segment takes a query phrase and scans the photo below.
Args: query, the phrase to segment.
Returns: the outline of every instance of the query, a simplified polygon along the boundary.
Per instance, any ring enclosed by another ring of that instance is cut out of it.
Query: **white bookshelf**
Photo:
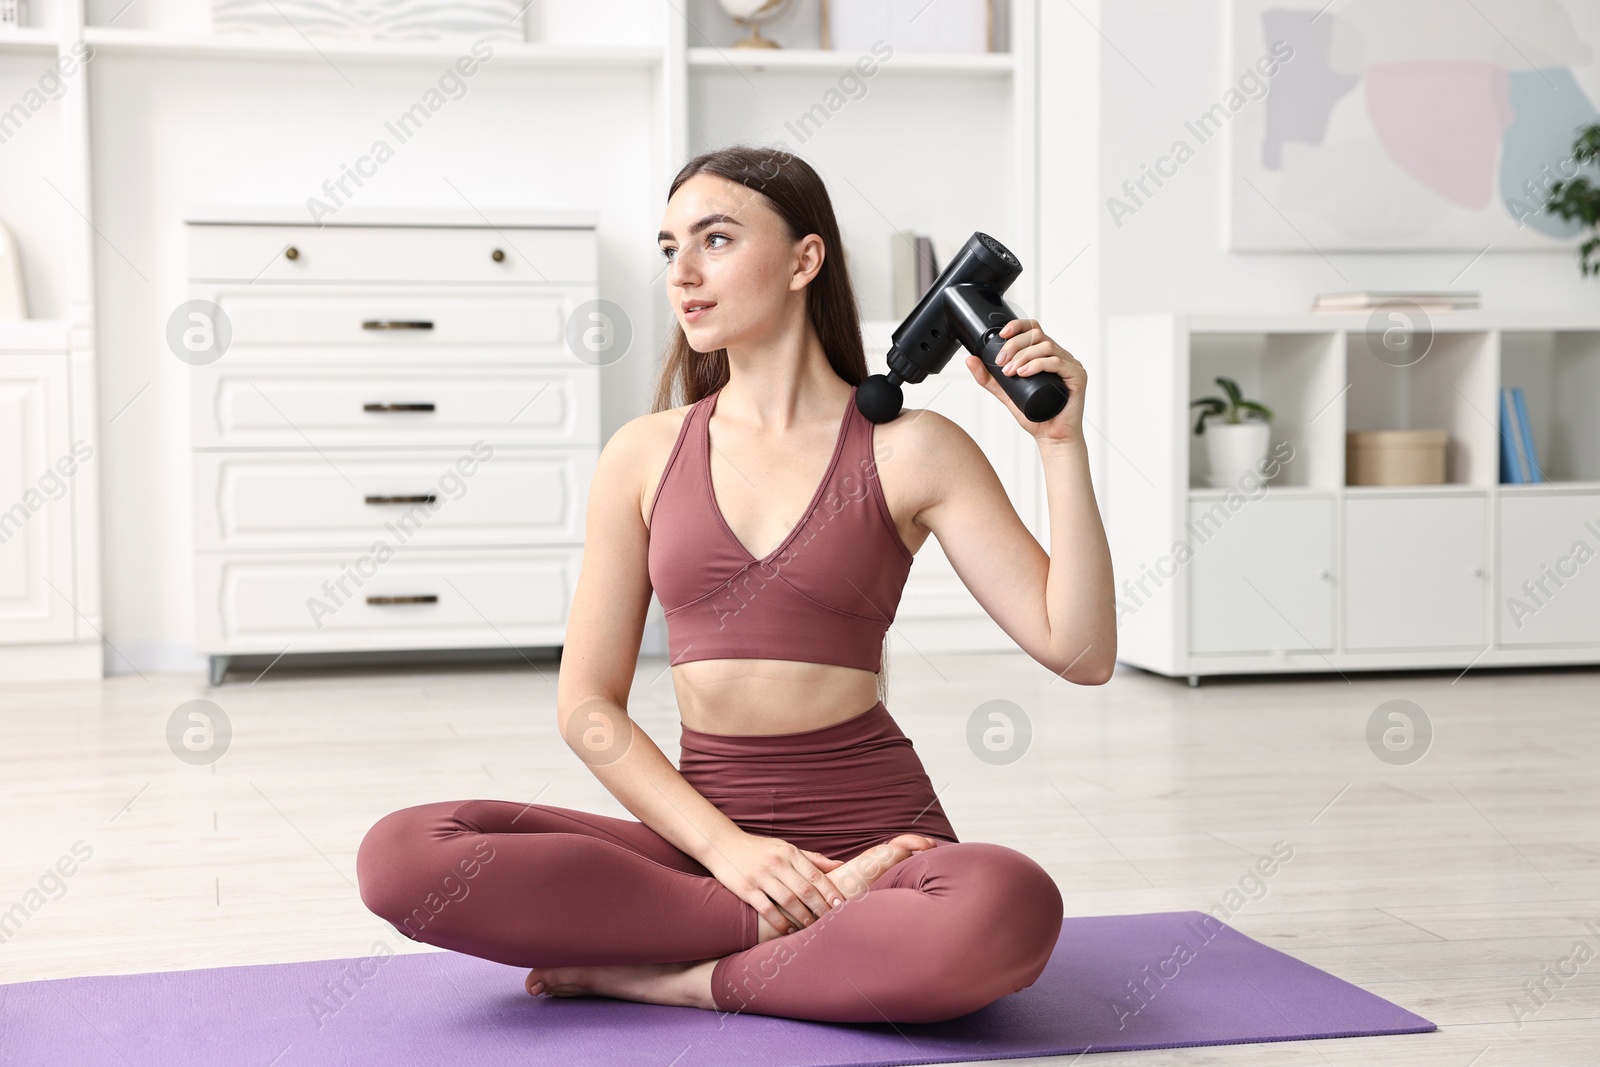
[[[44,103],[8,131],[5,188],[11,208],[7,221],[20,243],[31,319],[0,324],[0,368],[16,418],[0,455],[8,483],[36,492],[54,472],[66,482],[63,493],[38,509],[0,547],[8,595],[0,599],[0,681],[35,681],[97,677],[103,673],[104,649],[100,575],[99,460],[102,444],[97,398],[93,279],[94,259],[86,78],[73,47],[82,30],[82,6],[61,0],[31,4],[33,23],[0,36],[0,90],[9,99],[26,100],[22,90],[38,88],[40,76],[61,58],[69,59],[79,75],[62,78],[60,94]],[[0,508],[11,508],[20,501],[6,500]]]
[[[119,137],[115,124],[90,122],[89,104],[95,79],[155,86],[203,81],[217,92],[259,93],[264,71],[281,68],[285,79],[305,79],[312,64],[373,72],[414,71],[423,85],[463,52],[465,41],[364,41],[210,33],[210,5],[200,0],[39,0],[29,6],[32,24],[0,37],[0,86],[15,100],[51,63],[89,47],[94,57],[64,81],[64,92],[30,117],[26,136],[6,146],[10,163],[0,183],[27,262],[33,311],[49,321],[0,327],[0,359],[45,331],[60,340],[58,390],[66,390],[65,425],[100,453],[100,437],[141,385],[100,401],[96,279],[129,277],[143,257],[123,258],[122,235],[99,220],[90,190],[110,188],[119,176],[96,172],[94,137]],[[1037,0],[997,0],[993,53],[920,54],[900,49],[869,78],[873,107],[848,106],[830,121],[838,124],[795,148],[821,171],[835,200],[860,301],[869,360],[881,362],[893,328],[886,233],[903,228],[933,233],[941,263],[977,228],[993,233],[1019,254],[1027,270],[1007,296],[1025,314],[1037,313],[1044,268],[1037,253]],[[738,33],[713,0],[662,5],[650,0],[608,0],[604,18],[583,0],[549,0],[528,10],[527,40],[492,40],[495,69],[568,74],[607,91],[593,107],[636,107],[649,133],[648,211],[657,213],[672,175],[694,153],[735,141],[796,143],[782,123],[812,109],[862,56],[818,47],[817,3],[804,0],[764,32],[787,47],[758,53],[727,46]],[[101,605],[98,464],[88,463],[71,482],[70,517],[70,635],[49,645],[0,642],[0,681],[95,676],[140,652],[107,647]],[[931,540],[906,590],[892,640],[908,653],[1015,647],[973,600]],[[1026,523],[1045,537],[1037,460],[1004,412],[978,390],[941,388],[937,379],[907,398],[959,420],[989,453]],[[892,166],[854,169],[865,151],[908,160],[926,152],[925,131],[904,118],[929,108],[989,135],[983,161],[944,169],[940,183],[910,182]],[[658,281],[640,337],[658,353],[670,323]],[[643,651],[665,652],[664,627],[656,608]],[[577,91],[560,102],[568,114],[590,107],[590,94]],[[533,125],[549,100],[529,99],[518,116]],[[305,189],[286,190],[285,210],[302,210]],[[614,236],[635,248],[651,242],[651,232]],[[160,662],[181,661],[188,651],[168,648]],[[176,235],[183,221],[175,214],[160,224]],[[154,280],[168,287],[182,278],[169,270]],[[562,159],[571,162],[576,146],[561,142]],[[574,202],[579,211],[615,206]]]
[[[1578,563],[1575,544],[1600,545],[1600,328],[1600,313],[1502,314],[1477,310],[1432,316],[1432,347],[1407,367],[1374,356],[1367,315],[1117,317],[1108,321],[1108,527],[1118,585],[1120,659],[1197,685],[1203,675],[1600,663],[1600,560]],[[1293,456],[1266,482],[1218,489],[1205,483],[1203,439],[1194,435],[1191,399],[1218,393],[1216,375],[1235,377],[1244,395],[1274,409],[1272,444],[1287,443]],[[1443,485],[1345,486],[1344,440],[1346,431],[1443,427],[1449,432]],[[1499,388],[1522,386],[1545,483],[1499,484]]]

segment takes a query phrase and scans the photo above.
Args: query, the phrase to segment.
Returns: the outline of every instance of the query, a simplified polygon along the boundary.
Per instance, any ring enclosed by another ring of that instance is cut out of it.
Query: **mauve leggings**
[[[844,860],[902,832],[923,833],[942,842],[880,873],[863,895],[831,910],[812,925],[757,945],[757,912],[695,860],[642,823],[551,805],[480,799],[431,803],[394,811],[373,825],[358,850],[357,871],[363,903],[414,940],[520,967],[645,963],[718,958],[711,981],[719,1010],[835,1022],[935,1022],[966,1014],[1032,984],[1043,971],[1059,936],[1064,904],[1055,882],[1033,859],[1004,845],[958,841],[911,743],[881,702],[851,719],[815,730],[773,735],[715,735],[683,728],[679,772],[744,830]]]

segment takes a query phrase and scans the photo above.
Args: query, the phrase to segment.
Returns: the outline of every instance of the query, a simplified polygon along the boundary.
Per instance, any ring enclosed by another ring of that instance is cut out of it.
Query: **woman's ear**
[[[797,257],[795,269],[791,281],[791,291],[803,288],[815,278],[825,260],[825,246],[820,236],[815,234],[808,234],[796,244]]]

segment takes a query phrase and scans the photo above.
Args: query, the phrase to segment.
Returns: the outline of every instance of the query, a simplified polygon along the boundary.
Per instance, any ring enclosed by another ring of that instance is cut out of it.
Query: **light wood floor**
[[[1594,1063],[1600,1005],[1600,670],[1423,673],[1209,681],[1199,689],[1123,667],[1105,687],[1073,687],[1019,654],[923,658],[896,654],[887,704],[916,745],[962,839],[1004,842],[1040,860],[1061,887],[1069,915],[1213,908],[1280,839],[1295,853],[1228,921],[1243,932],[1438,1022],[1437,1033],[1084,1056],[1084,1063],[1177,1064],[1548,1065]],[[259,678],[237,671],[216,691],[196,675],[121,675],[102,682],[0,687],[0,910],[8,909],[81,839],[94,853],[0,950],[0,981],[360,956],[399,938],[357,898],[353,858],[364,831],[388,810],[420,802],[477,797],[538,801],[631,817],[556,736],[553,711],[555,663],[319,669],[278,665]],[[1396,697],[1421,705],[1436,728],[1430,751],[1409,767],[1384,764],[1368,748],[1364,730],[1373,708]],[[220,763],[190,767],[168,750],[166,723],[177,705],[199,696],[215,700],[232,720],[232,746]],[[966,721],[980,703],[1010,699],[1032,720],[1032,748],[1009,767],[983,763],[966,747]],[[641,660],[630,709],[640,726],[674,759],[678,736],[671,685],[660,659]],[[1525,981],[1548,973],[1581,942],[1595,955],[1519,1028],[1512,1018]]]

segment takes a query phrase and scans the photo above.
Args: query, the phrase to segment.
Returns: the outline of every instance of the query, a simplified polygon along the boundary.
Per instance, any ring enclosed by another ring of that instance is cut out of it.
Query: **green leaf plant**
[[[1581,174],[1570,179],[1559,179],[1550,185],[1551,194],[1544,207],[1550,212],[1568,221],[1576,219],[1587,229],[1589,236],[1579,247],[1580,269],[1583,275],[1600,274],[1600,187]],[[1573,158],[1579,166],[1600,160],[1600,121],[1581,128],[1573,144]]]
[[[1216,416],[1225,416],[1224,422],[1238,424],[1250,418],[1257,418],[1264,421],[1273,418],[1272,410],[1259,402],[1244,399],[1236,381],[1224,376],[1219,376],[1214,380],[1227,396],[1227,400],[1214,396],[1202,397],[1191,402],[1191,407],[1202,408],[1196,419],[1194,435],[1203,434],[1205,419]]]

